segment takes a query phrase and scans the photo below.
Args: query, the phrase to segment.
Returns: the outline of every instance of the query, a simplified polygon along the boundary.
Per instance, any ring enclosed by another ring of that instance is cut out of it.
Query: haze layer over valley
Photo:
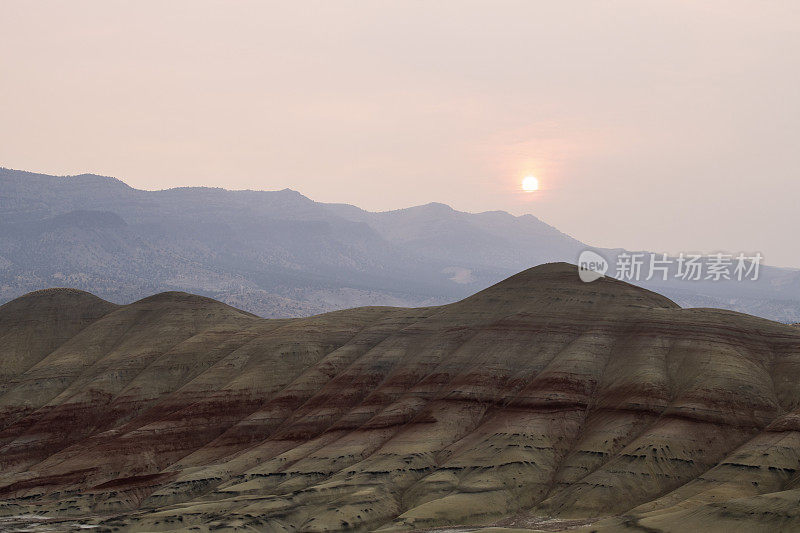
[[[57,177],[0,168],[0,303],[34,290],[56,286],[76,287],[117,303],[128,303],[160,291],[179,290],[205,295],[265,317],[295,317],[364,305],[433,305],[456,301],[525,268],[552,261],[575,262],[586,245],[530,215],[516,217],[501,211],[470,214],[436,203],[394,211],[373,213],[350,205],[317,203],[294,191],[230,191],[208,188],[182,188],[159,191],[135,190],[117,179],[91,175]],[[681,282],[677,280],[643,282],[644,286],[659,291],[684,306],[728,308],[784,322],[800,322],[800,270],[763,268],[759,282]],[[622,250],[600,250],[610,261]]]

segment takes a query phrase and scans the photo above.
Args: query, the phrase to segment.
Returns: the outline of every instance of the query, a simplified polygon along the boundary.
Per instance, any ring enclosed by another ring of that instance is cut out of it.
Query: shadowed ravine
[[[606,277],[588,285],[579,281],[575,267],[559,263],[532,268],[453,305],[427,308],[360,308],[300,319],[265,320],[204,297],[166,292],[120,307],[79,291],[58,288],[29,294],[0,307],[0,528],[27,527],[66,530],[97,524],[95,531],[261,530],[265,531],[405,530],[445,526],[492,525],[552,529],[590,524],[585,531],[800,531],[800,329],[734,312],[709,309],[683,309],[659,295]]]

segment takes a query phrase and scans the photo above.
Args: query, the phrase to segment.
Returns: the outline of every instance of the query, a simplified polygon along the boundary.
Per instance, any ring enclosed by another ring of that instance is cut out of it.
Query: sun
[[[527,192],[531,192],[539,190],[539,182],[537,178],[533,176],[526,176],[522,181],[522,189]]]

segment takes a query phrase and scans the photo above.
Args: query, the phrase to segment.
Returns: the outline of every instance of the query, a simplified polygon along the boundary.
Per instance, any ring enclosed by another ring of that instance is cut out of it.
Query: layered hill
[[[416,309],[364,307],[298,319],[265,320],[208,298],[172,291],[119,307],[73,289],[33,293],[0,307],[4,385],[0,394],[0,528],[33,530],[160,531],[399,531],[449,526],[502,526],[554,530],[584,525],[587,531],[787,531],[800,529],[800,329],[729,311],[682,308],[663,296],[608,278],[582,284],[573,265],[549,264],[526,271],[454,304]]]

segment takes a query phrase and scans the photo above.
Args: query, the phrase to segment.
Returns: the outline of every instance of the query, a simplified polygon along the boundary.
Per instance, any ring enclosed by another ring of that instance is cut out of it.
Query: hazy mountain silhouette
[[[70,531],[97,526],[99,531],[398,531],[441,526],[501,524],[552,531],[591,524],[581,532],[658,531],[792,531],[800,521],[798,466],[800,451],[800,329],[731,311],[681,308],[666,297],[610,278],[581,283],[574,266],[550,263],[523,272],[455,304],[415,309],[368,307],[297,319],[265,320],[208,298],[180,292],[161,293],[122,307],[77,290],[53,289],[31,293],[0,307],[0,529]]]
[[[300,316],[361,305],[432,305],[455,301],[532,265],[553,261],[575,262],[585,245],[530,215],[516,217],[504,212],[464,213],[438,203],[375,214],[350,205],[317,203],[295,191],[231,191],[215,188],[179,188],[160,191],[135,190],[117,179],[92,175],[57,177],[0,168],[0,303],[44,287],[64,286],[82,289],[117,303],[127,303],[159,291],[180,290],[206,295],[265,317]],[[684,305],[728,308],[787,322],[800,320],[800,271],[767,268],[760,283],[643,283]]]

